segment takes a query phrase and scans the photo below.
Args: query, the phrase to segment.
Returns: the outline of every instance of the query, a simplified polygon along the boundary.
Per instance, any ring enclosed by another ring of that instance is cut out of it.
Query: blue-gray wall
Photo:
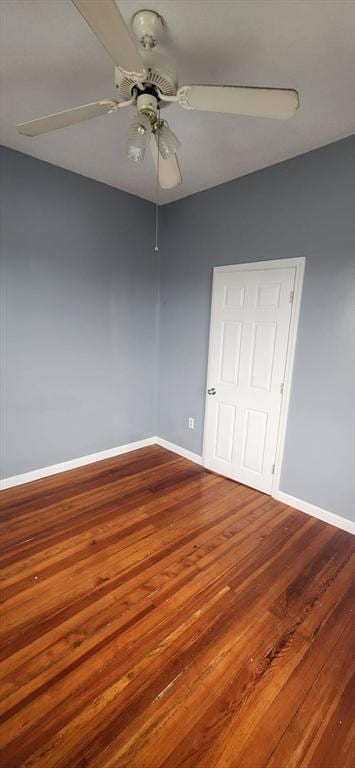
[[[202,445],[212,273],[213,266],[306,255],[306,268],[281,484],[283,491],[335,513],[351,519],[354,514],[354,457],[353,446],[354,424],[354,253],[355,236],[354,215],[354,157],[355,141],[352,137],[164,207],[161,251],[159,388],[158,435],[200,454]],[[187,429],[188,416],[195,416],[195,431]]]
[[[354,349],[354,159],[355,141],[353,137],[164,207],[162,211],[160,266],[151,246],[155,215],[151,204],[117,190],[4,148],[1,153],[2,209],[1,255],[2,259],[2,477],[17,474],[157,434],[194,452],[201,453],[205,394],[212,270],[217,265],[306,255],[306,268],[281,487],[283,491],[350,519],[353,515]],[[195,416],[195,431],[187,430],[187,416]],[[157,319],[158,288],[160,292],[159,323]]]
[[[2,259],[2,409],[1,476],[9,476],[113,447],[156,434],[156,318],[158,263],[152,247],[154,228],[154,209],[152,204],[107,186],[8,149],[1,149],[2,209],[1,253]]]

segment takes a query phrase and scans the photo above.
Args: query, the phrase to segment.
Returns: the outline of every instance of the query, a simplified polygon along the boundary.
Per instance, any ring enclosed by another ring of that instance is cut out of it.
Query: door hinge
[[[293,289],[290,293],[290,295],[289,302],[292,303],[293,303],[294,297],[294,293]]]
[[[280,393],[282,396],[284,389],[284,383],[281,383],[280,388]]]
[[[275,472],[275,464],[273,464],[272,467],[272,474],[276,473]]]

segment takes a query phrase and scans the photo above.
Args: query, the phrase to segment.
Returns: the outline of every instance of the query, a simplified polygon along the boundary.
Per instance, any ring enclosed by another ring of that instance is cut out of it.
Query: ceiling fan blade
[[[37,119],[22,123],[17,124],[16,128],[19,133],[31,137],[52,131],[109,113],[112,110],[118,109],[118,102],[111,100],[102,100],[100,101],[91,103],[42,117]]]
[[[188,109],[192,109],[250,116],[284,119],[291,118],[299,107],[299,96],[297,90],[286,89],[228,86],[191,85],[193,86],[182,86],[177,93],[177,99],[180,105]]]
[[[115,65],[126,73],[133,74],[139,78],[145,75],[145,67],[134,42],[121,14],[114,0],[71,0],[109,54]]]
[[[179,186],[182,182],[182,178],[176,154],[175,154],[167,159],[163,159],[161,155],[159,155],[159,184],[162,189],[170,189]],[[152,135],[150,142],[150,148],[154,161],[156,169],[158,165],[158,148],[154,137]]]

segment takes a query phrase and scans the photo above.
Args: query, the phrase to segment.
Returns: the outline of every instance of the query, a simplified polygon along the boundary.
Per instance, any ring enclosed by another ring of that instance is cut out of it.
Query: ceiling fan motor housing
[[[170,60],[161,53],[155,50],[141,49],[141,56],[146,67],[147,75],[143,83],[139,82],[136,77],[115,67],[115,84],[121,98],[126,101],[131,99],[135,89],[144,93],[145,88],[150,92],[157,87],[163,95],[174,96],[177,90],[177,74],[175,69]],[[165,102],[162,98],[159,104],[160,108],[167,106],[170,102]]]

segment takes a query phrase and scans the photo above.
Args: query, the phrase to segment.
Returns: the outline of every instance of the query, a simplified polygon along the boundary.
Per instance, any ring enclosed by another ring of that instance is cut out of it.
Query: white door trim
[[[289,334],[284,383],[276,450],[275,468],[272,485],[271,496],[276,498],[279,490],[282,463],[285,443],[287,420],[289,408],[292,379],[298,326],[300,311],[305,265],[305,256],[298,257],[245,263],[213,267],[212,302],[215,275],[221,272],[242,271],[249,271],[285,268],[295,268],[295,280]],[[205,465],[206,447],[206,427],[207,411],[205,410],[203,447],[203,465]],[[209,345],[211,338],[211,322],[210,323]],[[209,371],[207,371],[207,381],[209,381]],[[212,321],[212,306],[211,308],[211,319]]]

